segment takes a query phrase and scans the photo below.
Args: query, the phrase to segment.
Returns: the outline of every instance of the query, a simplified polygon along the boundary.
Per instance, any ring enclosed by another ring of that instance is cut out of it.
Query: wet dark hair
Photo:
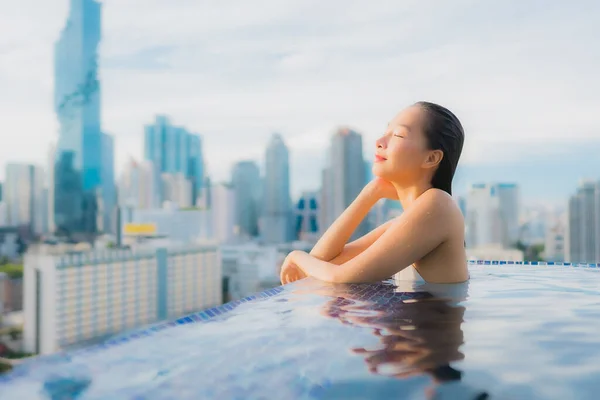
[[[432,179],[431,183],[433,187],[444,191],[452,196],[452,182],[462,150],[464,141],[464,130],[458,118],[449,110],[437,104],[423,101],[414,104],[425,112],[426,116],[423,129],[431,150],[441,150],[443,153],[443,157]]]

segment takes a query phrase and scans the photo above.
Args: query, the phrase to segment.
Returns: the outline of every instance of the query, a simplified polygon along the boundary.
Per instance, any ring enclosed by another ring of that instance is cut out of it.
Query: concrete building
[[[7,205],[5,201],[0,201],[0,227],[3,227],[8,226],[8,209]]]
[[[150,161],[138,162],[132,159],[125,169],[119,180],[118,187],[118,192],[119,206],[127,206],[142,209],[155,208],[159,208],[162,203],[161,193],[162,191],[160,175],[154,164]]]
[[[262,246],[252,243],[244,243],[246,244],[228,245],[221,246],[222,268],[224,279],[227,285],[226,292],[227,290],[229,298],[224,301],[233,301],[250,295],[259,291],[262,280],[273,280],[275,268],[277,252],[275,247],[271,246]]]
[[[46,226],[47,215],[44,202],[45,201],[44,186],[44,175],[42,169],[33,165],[16,163],[10,163],[6,165],[6,178],[4,188],[4,198],[6,202],[7,221],[6,225],[18,227],[27,227],[32,233],[39,234],[43,233]]]
[[[524,253],[517,249],[507,249],[499,244],[491,244],[474,248],[468,248],[466,251],[468,260],[480,260],[515,261],[524,261]]]
[[[282,136],[278,134],[274,134],[271,138],[266,150],[265,159],[265,166],[264,189],[260,222],[260,227],[261,237],[264,242],[270,244],[284,243],[291,240],[291,217],[292,212],[290,190],[289,151],[283,140]]]
[[[5,286],[5,281],[9,279],[8,278],[6,274],[2,272],[0,272],[0,328],[2,325],[2,316],[4,315],[5,309],[4,302],[5,304],[5,292],[4,294]]]
[[[161,176],[161,186],[162,200],[163,202],[168,201],[176,204],[182,208],[188,208],[193,206],[194,202],[192,201],[194,188],[192,182],[181,173],[174,174],[164,173]]]
[[[546,233],[543,258],[547,261],[560,262],[565,262],[565,245],[566,229],[564,225],[560,223],[556,223],[555,225],[548,229],[547,229]]]
[[[515,184],[506,183],[493,184],[484,183],[471,185],[466,203],[466,237],[467,247],[473,248],[491,245],[500,245],[505,248],[513,247],[519,239],[519,190]]]
[[[23,307],[23,278],[14,278],[6,277],[3,282],[4,288],[0,288],[0,291],[3,290],[3,300],[0,297],[0,301],[4,302],[4,308],[5,312],[10,312],[21,311]],[[1,281],[0,285],[2,285]]]
[[[236,206],[235,220],[239,235],[243,237],[257,237],[259,233],[258,222],[261,209],[260,204],[263,191],[259,168],[257,164],[253,161],[246,160],[237,163],[233,166],[231,183],[235,194],[235,208]]]
[[[22,240],[21,235],[17,227],[9,227],[5,226],[0,228],[0,257],[6,257],[10,260],[18,259]]]
[[[214,239],[212,214],[211,210],[192,209],[183,209],[179,208],[173,203],[166,202],[162,208],[152,209],[141,209],[125,208],[121,209],[121,233],[122,237],[129,236],[151,236],[168,238],[172,242],[187,243]]]
[[[323,208],[322,212],[321,231],[324,232],[358,195],[367,182],[365,162],[363,155],[362,135],[348,128],[339,128],[332,136],[328,159],[329,164],[323,173],[322,194],[321,204]],[[366,219],[358,228],[353,237],[357,238],[368,232],[370,227]]]
[[[101,251],[58,256],[42,252],[28,253],[25,258],[24,271],[24,351],[47,354],[84,342],[115,334],[144,325],[222,304],[221,275],[221,263],[216,243],[188,247],[168,248],[132,252],[124,250]]]
[[[577,191],[569,200],[568,215],[568,228],[566,248],[566,257],[568,262],[587,263],[593,263],[600,262],[600,182],[586,181],[582,181]]]
[[[221,243],[228,243],[233,241],[236,235],[236,202],[235,192],[231,185],[221,183],[212,185],[210,192],[210,208],[213,220],[213,229],[214,239]]]

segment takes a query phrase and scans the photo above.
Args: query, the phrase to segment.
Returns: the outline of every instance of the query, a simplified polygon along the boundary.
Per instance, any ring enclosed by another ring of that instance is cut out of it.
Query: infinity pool
[[[433,285],[414,286],[405,282],[388,282],[376,285],[331,285],[308,279],[262,293],[253,298],[163,324],[86,349],[40,358],[16,368],[12,373],[0,376],[0,399],[364,399],[597,399],[600,392],[600,278],[598,269],[560,266],[492,265],[471,265],[471,283],[457,286]]]

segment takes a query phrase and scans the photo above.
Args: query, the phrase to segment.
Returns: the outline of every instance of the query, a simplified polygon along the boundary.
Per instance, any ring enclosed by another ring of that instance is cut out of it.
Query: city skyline
[[[525,199],[539,195],[546,200],[565,203],[580,177],[596,178],[600,162],[585,157],[586,150],[600,144],[594,138],[600,129],[593,112],[600,101],[593,67],[600,53],[581,38],[593,36],[593,11],[599,6],[591,1],[576,9],[553,1],[540,8],[515,2],[473,7],[467,0],[431,9],[414,2],[388,4],[376,10],[357,7],[332,7],[315,16],[303,11],[308,3],[271,4],[267,13],[258,12],[259,5],[199,5],[192,2],[172,3],[128,1],[103,2],[103,36],[99,61],[102,84],[102,129],[115,137],[115,166],[120,175],[130,155],[142,160],[143,125],[156,114],[169,114],[179,123],[204,135],[208,174],[217,181],[228,179],[234,161],[250,158],[261,161],[262,145],[274,131],[279,131],[290,148],[292,193],[296,198],[300,192],[318,188],[328,134],[343,123],[364,134],[365,155],[368,161],[370,144],[397,110],[423,98],[447,105],[464,121],[467,136],[462,165],[468,171],[486,170],[493,174],[536,157],[536,164],[519,177]],[[45,163],[48,146],[59,129],[52,111],[51,47],[66,20],[68,1],[50,5],[31,0],[17,4],[4,4],[0,24],[11,31],[0,43],[1,64],[0,79],[6,89],[0,96],[0,105],[7,113],[6,125],[15,140],[0,151],[0,162]],[[578,160],[559,172],[563,178],[541,186],[547,168],[566,159]],[[167,34],[155,32],[156,21],[179,20]],[[478,30],[478,37],[472,37],[462,26]],[[445,12],[462,19],[459,25],[454,19],[442,17]],[[134,34],[129,20],[136,13]],[[277,39],[267,33],[278,31]],[[510,177],[489,180],[516,180]]]

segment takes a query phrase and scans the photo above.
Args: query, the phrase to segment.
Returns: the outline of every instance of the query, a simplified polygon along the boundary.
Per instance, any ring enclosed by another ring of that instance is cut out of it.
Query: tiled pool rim
[[[111,347],[120,345],[142,337],[150,336],[155,333],[171,327],[188,324],[208,321],[215,317],[226,313],[232,310],[240,304],[250,302],[257,299],[266,298],[279,294],[284,290],[280,285],[279,287],[272,288],[250,296],[215,307],[191,314],[171,321],[161,322],[151,326],[137,330],[131,333],[122,335],[116,334],[115,338],[107,340],[99,344],[77,349],[60,351],[56,353],[48,355],[44,355],[28,359],[22,364],[16,366],[12,371],[0,375],[0,383],[6,383],[13,379],[24,375],[31,371],[36,365],[38,361],[51,361],[54,359],[60,359],[68,355],[84,354],[102,350]],[[508,261],[486,260],[469,260],[467,265],[475,265],[479,266],[492,265],[496,266],[500,265],[509,266],[560,266],[574,268],[580,268],[593,269],[600,268],[600,264],[596,263],[579,263],[561,262],[531,261]]]

